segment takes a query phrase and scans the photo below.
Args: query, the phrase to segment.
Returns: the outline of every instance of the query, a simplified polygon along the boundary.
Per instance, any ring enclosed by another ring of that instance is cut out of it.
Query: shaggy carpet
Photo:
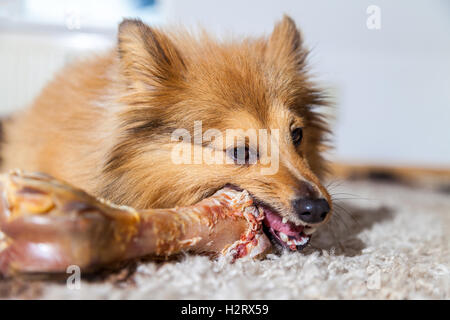
[[[301,253],[285,253],[281,255],[269,255],[264,261],[242,261],[232,264],[221,261],[211,261],[207,257],[193,256],[184,256],[174,260],[162,262],[140,261],[106,275],[86,278],[83,274],[80,288],[68,288],[64,280],[20,279],[0,280],[0,298],[83,299],[450,299],[449,233],[450,229],[450,196],[448,188],[435,189],[431,187],[363,181],[347,181],[338,184],[334,182],[328,187],[336,200],[335,213],[331,222],[316,232],[310,245]]]

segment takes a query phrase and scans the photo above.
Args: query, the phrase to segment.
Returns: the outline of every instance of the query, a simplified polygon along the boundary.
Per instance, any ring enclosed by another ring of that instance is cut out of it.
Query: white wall
[[[201,24],[220,34],[228,32],[235,34],[258,34],[270,32],[275,21],[285,12],[294,18],[303,31],[307,44],[313,49],[311,59],[314,71],[326,86],[330,87],[336,96],[337,108],[337,120],[335,132],[335,159],[371,162],[450,167],[450,2],[445,0],[424,1],[390,0],[379,1],[349,0],[342,1],[246,0],[211,1],[207,0],[173,0],[174,13],[169,21],[194,25]],[[378,5],[381,10],[381,30],[369,30],[366,26],[367,15],[366,10],[369,5]]]
[[[78,33],[62,34],[58,33],[54,34],[21,32],[0,32],[0,117],[5,116],[17,110],[27,107],[59,70],[71,60],[97,53],[113,46],[113,41],[109,37],[93,34],[84,34]]]
[[[450,0],[370,0],[347,0],[343,1],[327,0],[231,0],[161,0],[164,5],[162,21],[192,26],[203,25],[216,34],[257,35],[270,32],[275,22],[286,13],[294,18],[303,31],[308,46],[313,49],[311,56],[312,69],[319,81],[335,95],[336,104],[335,143],[334,159],[384,164],[389,163],[423,166],[450,166]],[[103,40],[92,34],[78,34],[67,30],[58,38],[48,32],[11,32],[11,23],[0,20],[0,112],[3,113],[28,102],[55,70],[76,52],[88,50],[94,41],[94,47],[106,47],[115,41],[110,32],[102,35]],[[366,10],[369,5],[378,5],[381,10],[381,30],[368,30],[366,26]],[[111,11],[106,8],[102,14],[106,15]],[[109,27],[111,31],[116,28],[115,24]]]

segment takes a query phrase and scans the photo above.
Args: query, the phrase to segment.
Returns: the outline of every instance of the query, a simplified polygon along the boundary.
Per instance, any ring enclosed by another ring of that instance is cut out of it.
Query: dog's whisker
[[[336,211],[334,217],[339,220],[337,220],[335,221],[340,221],[345,228],[347,232],[348,231],[351,230],[351,229],[347,223],[346,223],[344,218],[340,216],[341,212],[340,211]]]
[[[336,193],[330,192],[330,196],[332,199],[333,200],[368,200],[372,201],[377,199],[371,198],[363,197],[357,194],[348,193],[342,192]]]
[[[344,197],[336,198],[332,197],[331,200],[334,201],[338,201],[355,200],[371,201],[375,201],[376,199],[365,198],[353,197]]]
[[[348,193],[344,192],[337,192],[339,193],[330,192],[331,195],[351,195],[349,196],[359,197],[359,195],[357,194]]]
[[[335,180],[333,181],[332,181],[326,185],[326,187],[328,190],[332,190],[341,186],[345,181],[341,180]]]
[[[333,243],[336,243],[342,251],[344,251],[344,247],[340,240],[335,231],[337,229],[331,226],[332,225],[327,225],[327,229],[331,235],[333,239]],[[338,220],[334,220],[334,223],[338,224]]]
[[[341,211],[336,211],[340,213],[344,213],[346,214],[352,219],[355,224],[360,225],[356,218],[354,217],[350,211],[343,207],[337,204],[334,205]]]

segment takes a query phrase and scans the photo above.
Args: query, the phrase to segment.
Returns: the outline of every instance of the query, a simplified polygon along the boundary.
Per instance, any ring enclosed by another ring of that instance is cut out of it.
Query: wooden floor
[[[397,180],[408,181],[431,181],[439,183],[446,183],[450,185],[450,164],[448,168],[430,168],[422,167],[400,166],[366,165],[346,163],[331,163],[331,173],[333,177],[341,179],[364,179],[393,181]]]

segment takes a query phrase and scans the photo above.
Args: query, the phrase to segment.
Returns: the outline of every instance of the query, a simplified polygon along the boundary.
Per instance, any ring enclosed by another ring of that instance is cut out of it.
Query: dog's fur
[[[320,114],[313,110],[315,106],[324,104],[321,93],[309,79],[305,60],[308,52],[303,46],[301,36],[293,21],[286,16],[275,28],[268,38],[251,38],[240,41],[217,42],[204,33],[195,36],[185,31],[169,32],[150,27],[137,20],[126,20],[120,25],[117,48],[105,55],[67,67],[47,86],[32,106],[4,123],[4,139],[2,149],[2,171],[15,168],[46,173],[69,182],[95,195],[104,197],[118,203],[143,208],[194,204],[228,183],[247,190],[258,200],[264,202],[292,221],[298,221],[293,212],[291,200],[299,195],[313,193],[331,200],[319,179],[324,174],[325,164],[321,154],[325,147],[323,140],[327,127]],[[278,173],[271,175],[260,175],[261,164],[247,165],[224,164],[220,165],[175,165],[171,160],[171,151],[174,144],[170,139],[171,133],[178,128],[192,129],[195,120],[203,120],[203,130],[214,128],[221,130],[236,128],[280,128],[280,161]],[[293,145],[291,135],[292,127],[304,127],[304,140],[298,148]]]

